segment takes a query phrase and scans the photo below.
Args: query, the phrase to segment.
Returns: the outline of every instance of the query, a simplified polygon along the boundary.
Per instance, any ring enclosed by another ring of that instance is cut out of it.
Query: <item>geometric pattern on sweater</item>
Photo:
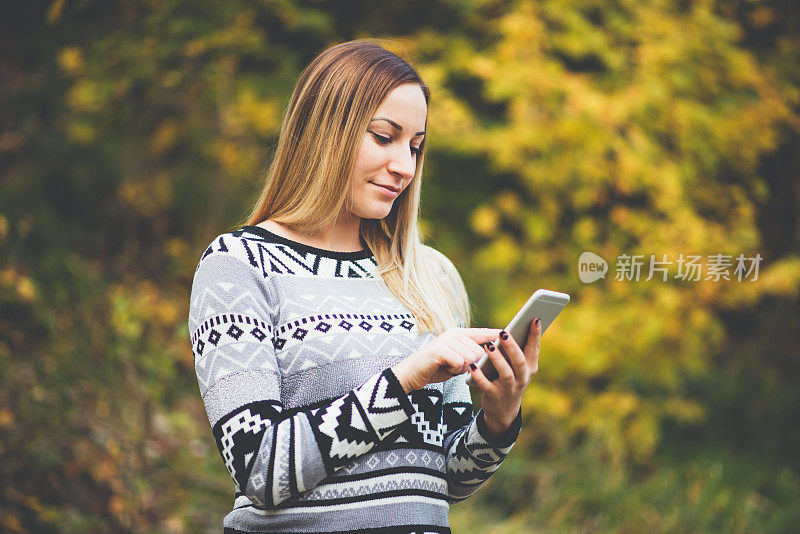
[[[241,315],[223,314],[211,317],[201,324],[191,336],[191,340],[193,344],[205,335],[205,341],[219,347],[222,335],[219,331],[223,331],[231,338],[224,341],[239,341],[243,335],[249,334],[254,339],[259,342],[271,337],[272,326],[262,321]],[[202,355],[205,342],[194,347],[196,353]],[[230,323],[230,327],[223,326]]]
[[[412,392],[411,401],[415,411],[411,418],[411,422],[416,428],[417,432],[422,438],[423,442],[437,447],[441,447],[443,443],[442,406],[442,394],[437,391],[432,391],[424,389]]]
[[[272,326],[259,319],[240,314],[223,313],[209,318],[191,336],[195,358],[195,363],[202,390],[207,390],[210,380],[218,381],[222,378],[236,372],[248,369],[258,369],[272,371],[278,371],[273,364],[268,347],[272,344]],[[236,353],[246,349],[250,355],[245,358],[238,358]],[[206,350],[210,347],[218,349],[213,351]],[[209,295],[214,296],[210,290]]]
[[[265,273],[280,274],[289,274],[297,276],[363,278],[374,278],[377,263],[373,256],[368,256],[362,252],[341,253],[334,257],[315,252],[317,249],[289,241],[268,232],[258,226],[245,226],[230,234],[235,237],[247,237],[242,242],[251,264],[261,266]]]
[[[485,427],[485,423],[483,417],[483,412],[476,418],[474,423],[466,427],[466,438],[462,443],[464,449],[468,451],[473,458],[480,460],[488,464],[495,464],[503,459],[505,455],[510,451],[511,442],[504,446],[497,446],[497,444],[490,443],[484,436],[489,434]],[[521,418],[521,410],[516,416],[514,424],[518,424]]]
[[[435,389],[426,387],[419,390],[412,391],[408,396],[415,411],[410,419],[402,424],[394,441],[385,443],[381,448],[383,450],[390,449],[413,447],[438,451],[442,449],[444,434],[444,426],[442,422],[442,415],[443,393]]]
[[[503,459],[512,448],[513,442],[504,437],[500,443],[490,443],[483,435],[489,435],[483,419],[482,409],[468,425],[457,430],[448,436],[445,442],[445,448],[447,452],[447,462],[451,485],[450,490],[451,502],[458,502],[473,493],[475,488],[481,485],[499,466]],[[521,425],[521,409],[510,428],[518,432]]]
[[[412,332],[414,328],[413,314],[382,314],[378,315],[347,313],[330,313],[330,314],[306,316],[289,323],[281,325],[276,331],[273,341],[276,350],[287,349],[306,341],[329,334],[344,333],[350,333],[354,331],[362,331],[368,333],[374,328],[378,328],[390,333],[394,328],[403,329],[407,332]]]
[[[520,425],[514,424],[505,435],[490,442],[481,411],[473,416],[469,389],[461,376],[405,394],[390,368],[432,339],[431,334],[419,332],[414,316],[384,286],[371,252],[335,253],[284,241],[267,231],[246,229],[217,236],[206,249],[195,272],[189,311],[189,333],[200,390],[219,452],[236,486],[236,504],[225,520],[225,527],[244,532],[269,531],[316,532],[334,530],[388,532],[448,532],[446,506],[472,494],[498,467],[516,439]],[[413,516],[418,528],[393,522]]]
[[[399,425],[398,419],[395,414],[405,412],[409,416],[415,413],[404,391],[389,369],[368,381],[345,396],[325,406],[312,410],[308,416],[320,447],[328,474],[346,465],[355,457],[359,456],[372,449],[382,440],[391,434]]]
[[[382,498],[389,494],[410,494],[430,496],[439,496],[447,491],[447,482],[445,476],[440,472],[430,470],[423,472],[418,469],[415,478],[407,478],[405,474],[391,470],[387,472],[372,473],[368,478],[352,477],[340,477],[335,479],[335,483],[321,484],[308,492],[296,503],[300,505],[318,505],[335,501],[340,503],[345,502],[358,502],[367,499],[377,499]]]
[[[361,365],[365,355],[379,353],[388,357],[399,359],[415,350],[419,344],[419,334],[415,322],[411,328],[411,332],[395,329],[389,336],[381,329],[373,329],[368,333],[361,328],[353,329],[350,334],[341,334],[307,337],[302,343],[294,343],[290,346],[274,350],[283,378],[295,382],[313,375],[317,369],[326,367],[330,364],[345,364],[349,361],[353,361],[353,365]],[[310,400],[299,398],[295,401],[299,405],[309,404]],[[291,302],[287,297],[286,302]],[[374,369],[374,373],[380,369]]]
[[[381,448],[377,449],[364,461],[354,461],[342,468],[340,473],[344,475],[356,475],[366,473],[372,473],[382,470],[388,469],[398,472],[412,472],[416,469],[432,469],[441,472],[445,464],[445,459],[441,451],[423,450],[411,448],[407,446],[387,449]]]
[[[237,489],[245,487],[249,477],[264,434],[271,425],[280,419],[280,404],[274,401],[261,401],[246,405],[222,419],[213,427],[212,431],[226,467],[236,483]]]
[[[449,428],[453,431],[466,426],[473,418],[471,402],[451,402],[444,405],[443,414],[443,434],[449,434]]]

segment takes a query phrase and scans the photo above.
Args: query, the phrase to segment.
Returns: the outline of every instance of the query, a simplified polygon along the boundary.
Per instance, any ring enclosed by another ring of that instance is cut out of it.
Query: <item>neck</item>
[[[301,233],[271,220],[262,221],[259,225],[278,234],[310,246],[327,250],[343,252],[354,252],[364,250],[360,237],[360,228],[361,218],[348,213],[346,217],[341,215],[332,225],[312,233]]]
[[[363,250],[364,247],[361,242],[360,231],[361,218],[348,213],[348,216],[340,216],[332,225],[306,237],[318,243],[318,248],[346,252]]]

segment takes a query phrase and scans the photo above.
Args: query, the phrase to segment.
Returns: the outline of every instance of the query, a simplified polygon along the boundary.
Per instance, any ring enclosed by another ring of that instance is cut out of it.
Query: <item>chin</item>
[[[376,206],[369,209],[363,211],[357,214],[360,217],[366,219],[383,219],[388,216],[391,211],[393,204],[389,203],[385,206]]]

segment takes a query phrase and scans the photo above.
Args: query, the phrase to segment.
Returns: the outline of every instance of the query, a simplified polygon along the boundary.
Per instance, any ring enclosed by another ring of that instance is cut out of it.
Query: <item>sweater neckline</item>
[[[360,251],[345,252],[328,250],[315,247],[302,243],[293,240],[275,233],[262,227],[253,225],[243,225],[241,229],[265,239],[270,242],[275,242],[285,244],[298,251],[306,253],[312,253],[321,256],[341,260],[357,260],[369,258],[373,255],[371,250],[368,247]]]

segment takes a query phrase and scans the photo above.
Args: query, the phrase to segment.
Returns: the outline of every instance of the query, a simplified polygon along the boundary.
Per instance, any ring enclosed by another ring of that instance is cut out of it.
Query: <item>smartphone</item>
[[[542,335],[560,312],[568,303],[570,299],[569,294],[545,289],[537,289],[517,313],[505,329],[523,350],[524,349],[530,329],[531,322],[538,316],[541,321],[541,331]],[[491,382],[497,378],[498,374],[489,357],[485,355],[477,365]],[[472,378],[472,374],[468,372],[466,378],[466,383],[472,386],[476,385]],[[501,346],[497,346],[502,355],[509,361]]]

